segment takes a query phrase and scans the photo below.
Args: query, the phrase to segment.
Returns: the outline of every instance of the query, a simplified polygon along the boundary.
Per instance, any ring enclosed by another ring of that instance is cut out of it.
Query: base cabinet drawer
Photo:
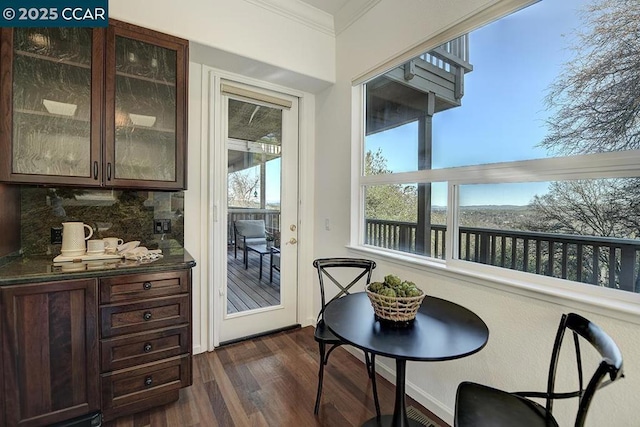
[[[189,300],[189,295],[180,295],[182,296],[156,298],[137,303],[101,306],[101,334],[102,338],[139,332],[182,324],[190,323]]]
[[[121,416],[126,414],[133,413],[168,402],[176,399],[180,388],[190,385],[191,372],[190,355],[182,355],[157,362],[138,366],[133,368],[102,374],[102,406],[106,419],[113,418],[113,415]]]
[[[151,273],[119,276],[100,279],[100,304],[113,303],[181,294],[189,292],[190,275],[188,271],[178,271],[176,272]]]
[[[101,340],[101,370],[104,372],[122,369],[171,357],[190,352],[191,342],[188,324],[180,327],[168,328],[129,335],[122,337]]]

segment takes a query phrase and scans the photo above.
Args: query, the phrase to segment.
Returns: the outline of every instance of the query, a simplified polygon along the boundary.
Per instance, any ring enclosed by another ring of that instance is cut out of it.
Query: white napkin
[[[143,246],[139,246],[140,242],[138,241],[134,241],[132,242],[128,242],[123,244],[118,247],[118,253],[124,257],[125,259],[137,261],[148,261],[157,259],[163,257],[161,249],[150,250]]]

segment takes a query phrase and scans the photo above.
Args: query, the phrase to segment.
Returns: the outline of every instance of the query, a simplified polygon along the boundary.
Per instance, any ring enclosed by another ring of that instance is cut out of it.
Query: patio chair
[[[247,267],[247,245],[253,245],[266,244],[266,229],[264,220],[236,220],[234,223],[234,258],[237,258],[237,249],[240,248],[243,253],[243,262]]]
[[[469,382],[462,382],[457,389],[454,424],[455,427],[490,427],[515,426],[528,427],[532,426],[553,427],[559,426],[552,414],[553,404],[555,399],[578,398],[578,408],[574,426],[579,427],[584,425],[588,409],[596,391],[616,380],[623,377],[623,360],[620,350],[613,340],[595,324],[575,313],[570,313],[562,316],[555,340],[548,377],[546,392],[518,392],[510,393],[487,386]],[[564,334],[567,329],[572,331],[576,357],[578,376],[578,390],[573,392],[555,392],[555,381],[558,362]],[[585,388],[583,382],[582,356],[579,337],[585,340],[599,353],[601,360]],[[546,400],[544,406],[529,398],[537,398]]]
[[[318,273],[321,295],[322,307],[318,316],[314,336],[319,345],[319,351],[320,355],[319,362],[318,386],[314,414],[318,415],[322,392],[324,368],[327,364],[332,351],[345,343],[331,332],[325,324],[323,318],[325,307],[334,300],[348,294],[350,289],[357,283],[362,282],[365,286],[370,283],[371,275],[376,263],[372,260],[352,258],[326,258],[314,260],[313,264]],[[380,408],[377,393],[375,371],[375,354],[365,353],[365,357],[367,373],[372,382],[375,407],[378,420],[380,417]],[[326,300],[325,277],[339,289],[337,294],[328,301]],[[336,277],[351,277],[350,281],[336,279]],[[330,349],[326,351],[326,345],[331,345]]]

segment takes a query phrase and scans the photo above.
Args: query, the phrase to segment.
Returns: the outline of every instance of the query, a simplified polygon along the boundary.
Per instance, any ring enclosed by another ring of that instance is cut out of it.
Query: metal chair
[[[372,272],[376,265],[373,260],[350,258],[326,258],[314,260],[313,264],[318,273],[321,295],[322,307],[318,315],[314,336],[319,345],[320,358],[318,380],[318,386],[314,414],[318,414],[322,392],[324,367],[328,362],[329,356],[334,349],[345,343],[332,333],[324,323],[323,314],[326,306],[336,299],[348,294],[350,289],[357,283],[362,282],[365,286],[369,284]],[[377,417],[380,418],[380,408],[377,393],[375,374],[375,354],[365,352],[366,370],[372,381],[374,400]],[[326,300],[325,277],[339,289],[339,292],[328,301]],[[349,282],[336,279],[334,275],[346,276],[354,278]],[[331,345],[327,353],[326,345]]]
[[[272,247],[270,249],[270,269],[269,282],[271,283],[273,280],[273,271],[275,270],[280,273],[280,253],[279,249]]]
[[[511,393],[471,382],[462,382],[457,389],[454,424],[455,427],[500,427],[505,426],[534,427],[557,427],[558,425],[552,414],[553,404],[556,399],[579,398],[578,409],[574,426],[579,427],[584,425],[588,409],[596,391],[616,380],[623,377],[623,361],[621,353],[614,341],[595,324],[575,313],[570,313],[562,316],[555,340],[548,377],[546,392],[517,392]],[[555,392],[555,381],[559,355],[566,329],[572,331],[576,356],[578,376],[578,390],[571,392]],[[580,347],[581,337],[601,355],[601,361],[585,388],[583,382],[582,354]],[[529,398],[537,398],[546,400],[544,406]]]

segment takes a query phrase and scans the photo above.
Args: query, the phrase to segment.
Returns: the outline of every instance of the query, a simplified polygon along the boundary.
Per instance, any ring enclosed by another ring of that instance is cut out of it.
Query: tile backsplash
[[[161,248],[166,253],[170,253],[171,249],[180,250],[184,244],[184,195],[183,191],[173,192],[160,192],[125,190],[98,190],[82,188],[48,188],[21,186],[21,248],[24,255],[59,255],[61,244],[51,244],[51,227],[62,227],[62,222],[77,221],[83,222],[93,228],[94,232],[92,239],[100,239],[106,237],[120,237],[126,242],[136,240],[150,249]],[[171,231],[167,233],[154,233],[154,219],[170,219]]]

